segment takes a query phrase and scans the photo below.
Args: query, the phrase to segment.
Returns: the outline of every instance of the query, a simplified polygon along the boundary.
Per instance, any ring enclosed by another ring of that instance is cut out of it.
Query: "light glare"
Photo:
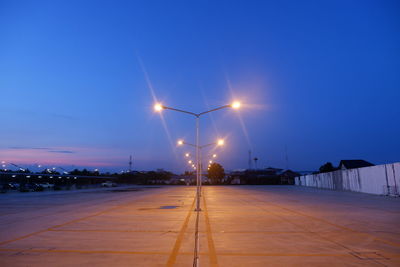
[[[163,108],[163,107],[160,103],[156,103],[154,106],[154,110],[158,112],[160,112]]]
[[[235,109],[239,109],[241,105],[242,104],[238,101],[234,101],[231,105],[231,107]]]

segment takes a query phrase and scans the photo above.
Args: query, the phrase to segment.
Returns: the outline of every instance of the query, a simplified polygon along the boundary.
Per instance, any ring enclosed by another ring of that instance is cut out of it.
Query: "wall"
[[[336,190],[343,190],[359,192],[382,195],[394,195],[399,196],[400,190],[400,162],[397,163],[380,165],[355,169],[343,170],[338,170],[333,172],[316,174],[311,174],[298,177],[295,178],[295,185],[302,186],[306,186]]]

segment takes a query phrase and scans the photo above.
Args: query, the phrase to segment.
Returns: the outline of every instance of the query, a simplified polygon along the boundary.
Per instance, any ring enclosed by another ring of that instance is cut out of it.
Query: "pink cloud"
[[[43,165],[72,165],[85,166],[108,167],[119,165],[127,159],[121,157],[119,151],[111,149],[83,147],[59,147],[39,148],[15,147],[10,148],[0,149],[0,160],[17,164],[32,164],[39,163]]]

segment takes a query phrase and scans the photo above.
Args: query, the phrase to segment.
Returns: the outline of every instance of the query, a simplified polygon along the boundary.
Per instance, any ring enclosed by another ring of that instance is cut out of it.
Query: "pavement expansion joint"
[[[349,253],[359,259],[364,260],[373,260],[377,259],[382,260],[390,260],[390,258],[388,258],[376,252],[351,252]]]

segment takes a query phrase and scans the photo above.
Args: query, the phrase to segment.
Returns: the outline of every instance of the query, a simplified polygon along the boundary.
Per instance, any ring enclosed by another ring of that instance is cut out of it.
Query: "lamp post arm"
[[[198,114],[191,112],[178,109],[165,106],[162,106],[163,109],[167,109],[183,113],[189,114],[195,116],[195,117],[199,117],[199,114]]]
[[[226,105],[216,108],[203,112],[199,113],[198,116],[199,116],[215,111],[226,108],[231,107],[231,105]]]
[[[183,144],[188,145],[194,147],[198,147],[195,145],[190,143],[184,142],[183,143]]]
[[[212,143],[200,146],[201,150],[203,148],[217,144],[218,143],[214,142]]]
[[[163,109],[167,109],[179,112],[188,114],[196,117],[200,117],[202,115],[215,111],[230,107],[232,106],[229,104],[227,105],[226,105],[216,108],[203,112],[196,114],[198,113],[195,113],[183,110],[170,107],[164,106],[162,106]]]

